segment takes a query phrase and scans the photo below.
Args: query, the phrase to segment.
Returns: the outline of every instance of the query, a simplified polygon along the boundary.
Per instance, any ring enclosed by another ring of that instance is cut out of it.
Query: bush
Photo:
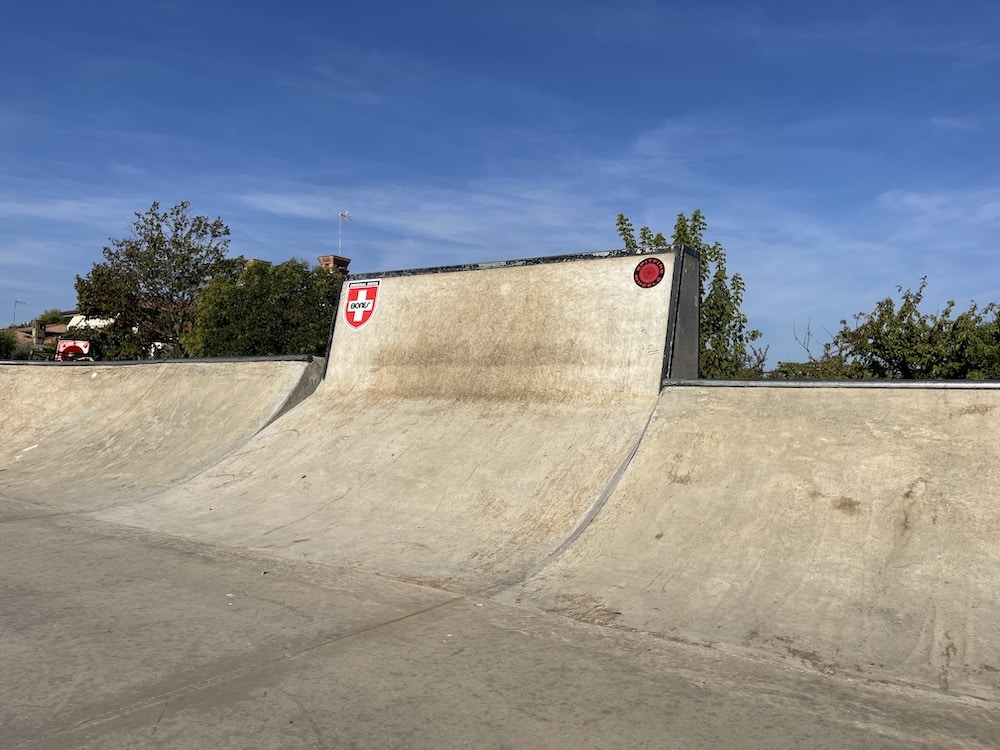
[[[25,360],[30,359],[31,353],[31,347],[21,344],[15,330],[8,328],[0,331],[0,360]]]

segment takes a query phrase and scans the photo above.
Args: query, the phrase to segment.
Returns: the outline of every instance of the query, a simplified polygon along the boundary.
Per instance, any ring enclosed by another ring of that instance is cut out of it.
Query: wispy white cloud
[[[977,131],[982,128],[980,118],[970,117],[942,116],[937,116],[929,118],[928,123],[934,131],[943,133],[952,132],[968,132]]]
[[[305,85],[330,98],[353,105],[371,106],[384,103],[417,87],[423,88],[428,78],[428,73],[422,60],[396,52],[387,52],[363,49],[342,43],[337,45],[336,51],[330,52],[308,64],[308,76],[297,78],[284,77],[286,83],[296,86]]]
[[[130,207],[134,207],[134,202],[123,198],[91,197],[54,197],[50,199],[31,199],[25,200],[6,198],[0,198],[0,217],[13,220],[22,219],[31,219],[106,227],[112,218],[117,223],[121,221],[121,217],[131,215]]]
[[[987,238],[1000,236],[1000,185],[979,189],[917,191],[900,189],[884,192],[878,198],[879,203],[896,216],[899,229],[897,236],[913,239],[918,236],[933,236],[938,240],[947,238],[952,242],[968,242],[979,246]]]
[[[639,0],[611,4],[593,1],[568,0],[540,5],[503,5],[493,10],[497,17],[527,35],[555,30],[566,37],[604,44],[653,46],[663,49],[668,59],[676,52],[696,54],[717,44],[735,45],[741,53],[799,57],[827,51],[901,55],[948,60],[960,66],[986,66],[1000,61],[1000,43],[993,32],[1000,24],[1000,9],[990,3],[976,2],[974,12],[965,13],[960,5],[932,7],[907,1],[858,6],[845,5],[749,4],[715,0],[682,6]]]
[[[368,185],[326,190],[315,188],[305,191],[303,186],[288,186],[289,192],[246,193],[236,196],[237,200],[255,209],[279,215],[335,224],[338,210],[349,203],[355,225],[346,229],[355,234],[358,226],[377,232],[392,244],[401,241],[418,241],[422,246],[412,245],[411,259],[424,265],[441,256],[444,248],[456,262],[495,259],[492,255],[505,251],[514,255],[576,251],[593,243],[593,226],[600,222],[610,228],[605,233],[610,241],[613,235],[613,219],[596,210],[594,196],[581,194],[570,185],[554,182],[502,179],[498,180],[472,180],[463,188],[445,188],[421,183]],[[385,270],[387,259],[374,246],[367,262]],[[348,201],[335,196],[350,196]]]

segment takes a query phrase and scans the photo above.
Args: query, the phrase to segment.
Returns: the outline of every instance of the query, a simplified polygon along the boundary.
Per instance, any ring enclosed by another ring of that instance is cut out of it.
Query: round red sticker
[[[657,258],[646,258],[637,265],[634,272],[634,280],[637,285],[643,288],[650,288],[656,286],[663,278],[665,274],[665,268],[663,262]]]

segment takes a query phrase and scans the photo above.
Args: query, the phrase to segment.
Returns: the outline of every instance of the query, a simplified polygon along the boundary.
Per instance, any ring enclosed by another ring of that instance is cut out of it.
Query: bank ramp
[[[838,387],[834,384],[807,388],[678,386],[665,388],[641,447],[601,512],[565,554],[500,599],[610,626],[782,661],[829,674],[918,685],[983,698],[1000,696],[1000,385],[952,384],[911,387]]]
[[[321,379],[323,361],[299,358],[286,360],[198,361],[114,364],[0,363],[0,516],[54,509],[81,510],[143,497],[172,486],[213,465],[311,392]]]
[[[108,512],[109,520],[335,565],[469,593],[515,583],[555,552],[599,509],[637,447],[654,408],[664,374],[695,363],[696,340],[671,291],[685,280],[688,294],[697,294],[697,257],[677,246],[652,252],[615,252],[347,278],[335,330],[326,379],[313,396],[210,470],[152,499]]]

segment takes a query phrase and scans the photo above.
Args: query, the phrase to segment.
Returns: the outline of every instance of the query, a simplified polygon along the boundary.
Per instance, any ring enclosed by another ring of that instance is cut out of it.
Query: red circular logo
[[[634,272],[634,281],[639,287],[646,288],[650,288],[656,286],[663,278],[665,274],[665,268],[663,262],[657,258],[646,258],[637,265]]]

